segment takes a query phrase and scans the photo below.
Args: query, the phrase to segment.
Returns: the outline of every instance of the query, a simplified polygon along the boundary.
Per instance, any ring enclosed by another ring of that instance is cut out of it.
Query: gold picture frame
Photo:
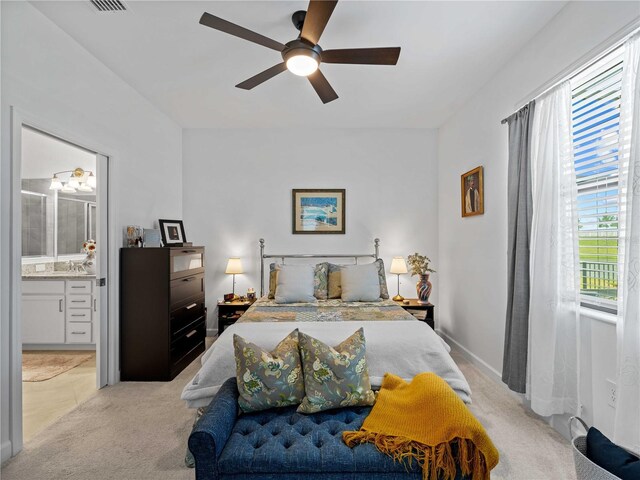
[[[483,176],[483,167],[479,166],[461,175],[461,209],[462,217],[480,215],[484,214],[484,199]]]
[[[292,234],[345,234],[345,215],[346,189],[292,189]]]

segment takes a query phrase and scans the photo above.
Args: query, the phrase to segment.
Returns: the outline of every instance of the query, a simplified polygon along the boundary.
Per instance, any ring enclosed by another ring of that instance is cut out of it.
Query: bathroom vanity
[[[22,275],[22,341],[24,349],[94,349],[97,314],[97,299],[94,292],[95,284],[95,275],[70,272],[51,272],[42,274],[38,273]]]

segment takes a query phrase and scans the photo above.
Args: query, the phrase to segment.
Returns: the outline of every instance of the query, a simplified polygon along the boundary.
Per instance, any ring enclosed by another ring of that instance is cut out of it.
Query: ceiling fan
[[[338,1],[311,0],[306,11],[297,11],[292,16],[293,25],[300,31],[298,38],[284,44],[205,12],[198,23],[280,52],[283,58],[282,62],[236,85],[237,88],[249,90],[257,86],[288,69],[294,74],[307,77],[324,104],[339,98],[318,67],[322,63],[388,65],[395,65],[399,59],[400,47],[384,48],[367,48],[323,50],[318,43],[319,39],[329,20]]]

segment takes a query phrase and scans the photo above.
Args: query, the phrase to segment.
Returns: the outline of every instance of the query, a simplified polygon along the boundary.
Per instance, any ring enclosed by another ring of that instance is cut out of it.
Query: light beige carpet
[[[122,383],[102,390],[51,426],[26,445],[23,452],[2,467],[2,480],[62,479],[85,480],[126,480],[195,479],[194,471],[183,466],[186,442],[193,420],[193,413],[186,408],[179,399],[182,388],[198,369],[200,361],[196,361],[171,383]],[[484,376],[475,368],[456,355],[456,359],[472,387],[474,402],[472,410],[487,429],[500,452],[500,463],[493,472],[492,479],[537,480],[575,480],[569,443],[546,424],[525,411],[507,391]]]
[[[72,369],[92,358],[94,352],[74,351],[24,351],[22,354],[22,382],[40,382],[48,380]]]

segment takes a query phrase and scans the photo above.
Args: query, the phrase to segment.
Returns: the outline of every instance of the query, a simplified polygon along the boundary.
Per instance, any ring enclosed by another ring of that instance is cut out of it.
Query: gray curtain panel
[[[506,119],[509,130],[508,201],[508,290],[502,379],[512,391],[525,394],[528,347],[529,303],[530,297],[530,267],[529,262],[532,216],[532,195],[530,157],[531,134],[535,104],[533,101]]]

